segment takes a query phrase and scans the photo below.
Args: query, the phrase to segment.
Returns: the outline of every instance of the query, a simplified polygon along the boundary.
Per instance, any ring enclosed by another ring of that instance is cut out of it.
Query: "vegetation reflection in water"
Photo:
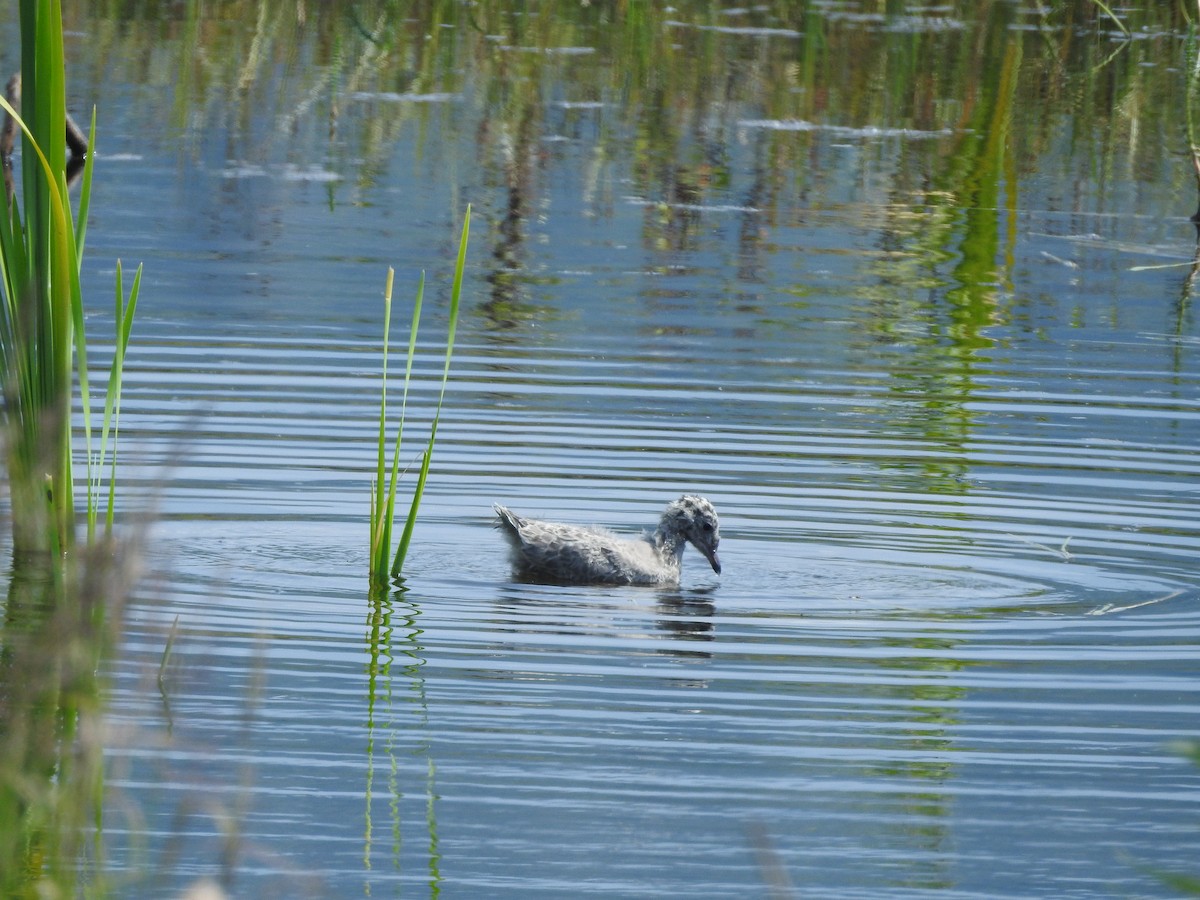
[[[1008,272],[1018,221],[1020,175],[1052,165],[1069,166],[1088,193],[1096,186],[1101,209],[1112,208],[1126,179],[1185,181],[1178,154],[1187,147],[1177,111],[1188,106],[1195,79],[1188,58],[1194,13],[1183,3],[1149,4],[1123,14],[1131,41],[1092,0],[1056,4],[954,3],[922,11],[872,5],[800,3],[727,10],[722,4],[697,2],[661,7],[550,3],[517,10],[504,3],[359,4],[352,12],[326,5],[224,3],[216,15],[198,3],[169,30],[126,27],[126,9],[102,3],[72,6],[67,20],[89,35],[89,54],[130,70],[122,74],[147,94],[170,86],[173,110],[149,103],[146,134],[175,140],[193,160],[218,138],[251,169],[294,168],[291,158],[325,159],[330,203],[369,194],[401,134],[448,128],[447,142],[479,135],[478,161],[508,200],[492,232],[491,297],[476,309],[502,329],[551,313],[532,290],[550,276],[528,269],[529,219],[545,198],[544,141],[548,135],[596,129],[596,151],[579,176],[590,215],[604,215],[616,192],[614,162],[633,152],[636,195],[645,199],[644,242],[664,258],[691,243],[710,195],[736,189],[743,197],[741,267],[752,272],[766,232],[790,196],[822,193],[822,183],[839,165],[821,138],[838,130],[868,139],[858,171],[868,203],[886,208],[877,286],[846,298],[868,335],[886,336],[925,329],[924,343],[970,352],[987,346],[981,328],[1021,315]],[[754,156],[752,183],[733,185],[730,161],[743,143]],[[481,100],[470,129],[448,107]],[[926,304],[929,285],[952,280],[940,307]],[[1083,192],[1062,200],[1071,209],[1093,201]],[[153,4],[140,14],[154,21],[172,21]],[[947,276],[935,263],[949,257],[959,262]],[[460,165],[446,174],[461,183],[470,170]]]
[[[425,650],[421,642],[420,604],[408,596],[408,590],[402,583],[393,591],[385,585],[372,588],[369,598],[366,639],[367,661],[366,782],[364,788],[364,833],[363,866],[369,873],[377,859],[375,775],[377,758],[386,765],[385,794],[380,805],[386,807],[386,851],[383,855],[391,866],[399,867],[406,821],[410,820],[401,779],[397,734],[417,732],[420,736],[406,755],[419,757],[426,771],[423,799],[430,895],[438,896],[442,880],[438,844],[436,800],[436,768],[429,735],[429,711],[422,668],[426,665]]]
[[[349,12],[334,5],[273,2],[138,6],[101,2],[67,4],[69,25],[88,35],[80,68],[117,67],[148,96],[171,85],[172,109],[146,103],[143,137],[148,141],[180,139],[184,159],[198,159],[209,141],[231,147],[231,165],[287,170],[293,159],[324,159],[328,169],[292,169],[298,178],[327,176],[330,205],[370,195],[396,141],[405,130],[462,129],[449,140],[480,137],[477,164],[507,199],[490,231],[489,296],[469,313],[490,324],[496,337],[558,313],[539,300],[538,289],[557,277],[538,270],[529,251],[531,222],[545,197],[546,135],[596,128],[596,152],[580,175],[588,214],[601,215],[621,190],[613,160],[631,147],[635,193],[644,207],[642,238],[665,274],[703,228],[705,205],[731,188],[733,154],[749,152],[754,179],[740,185],[738,266],[750,282],[764,255],[775,253],[769,234],[795,195],[825,196],[823,183],[840,170],[822,136],[871,137],[853,174],[870,200],[862,210],[884,209],[871,284],[850,286],[842,298],[865,343],[901,339],[914,350],[888,374],[894,427],[949,449],[917,463],[942,493],[962,492],[980,373],[986,374],[991,326],[1028,317],[1027,300],[1013,296],[1013,248],[1020,225],[1019,175],[1050,165],[1070,170],[1085,186],[1064,205],[1124,209],[1121,184],[1128,179],[1182,181],[1178,108],[1194,104],[1194,14],[1183,3],[1152,4],[1127,13],[1121,30],[1093,2],[1030,5],[959,2],[912,14],[895,5],[776,4],[732,14],[718,3],[680,3],[669,9],[637,4],[366,3]],[[367,620],[368,720],[365,866],[378,858],[372,812],[380,734],[389,772],[387,801],[393,857],[399,858],[400,792],[395,784],[394,678],[401,677],[419,722],[428,722],[417,603],[375,590]],[[957,688],[921,688],[930,730],[914,729],[913,745],[938,741],[954,717]],[[440,885],[433,758],[425,743],[429,884]],[[894,665],[957,667],[952,643],[931,647],[914,641]],[[1180,288],[1175,324],[1180,333],[1190,313],[1195,264]],[[481,98],[470,127],[447,110],[470,97]],[[760,299],[742,287],[728,301],[754,306]],[[935,791],[909,797],[912,804],[948,802]],[[792,328],[763,308],[762,328]],[[812,287],[799,277],[792,290],[801,304]],[[1114,131],[1126,140],[1093,139]]]

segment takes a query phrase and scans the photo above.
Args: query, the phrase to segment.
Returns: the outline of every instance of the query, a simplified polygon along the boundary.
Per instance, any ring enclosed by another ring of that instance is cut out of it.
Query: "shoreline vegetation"
[[[95,424],[88,375],[81,271],[92,181],[95,113],[86,139],[67,114],[62,18],[58,0],[22,0],[20,5],[21,71],[9,81],[7,97],[0,102],[7,119],[0,137],[5,177],[5,207],[0,219],[0,375],[4,398],[4,432],[12,561],[0,635],[0,822],[0,894],[13,898],[104,894],[99,848],[86,840],[103,807],[104,775],[102,662],[116,644],[135,571],[139,536],[114,536],[116,449],[122,372],[140,285],[140,266],[126,298],[119,261],[116,278],[116,341],[99,425]],[[84,542],[78,538],[72,402],[77,397],[81,406],[85,461]],[[22,148],[19,185],[13,175],[12,153],[18,131]],[[77,210],[71,210],[70,188],[80,181]]]

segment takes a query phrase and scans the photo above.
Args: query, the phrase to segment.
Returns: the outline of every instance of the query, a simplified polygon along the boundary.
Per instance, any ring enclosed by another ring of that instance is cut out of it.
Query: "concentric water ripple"
[[[347,336],[333,345],[306,340],[150,342],[131,377],[123,432],[145,493],[159,496],[153,547],[169,596],[138,603],[117,693],[118,724],[128,729],[117,786],[136,801],[149,841],[170,840],[180,807],[238,808],[250,852],[290,844],[313,814],[327,824],[309,839],[322,865],[295,854],[267,865],[267,883],[314,894],[357,879],[364,860],[392,872],[374,883],[426,890],[450,864],[461,890],[507,891],[496,867],[522,869],[522,896],[591,893],[674,897],[677,880],[654,875],[687,859],[696,896],[726,897],[763,877],[749,848],[766,841],[797,884],[854,897],[830,873],[871,861],[860,894],[977,896],[1028,882],[1029,873],[995,871],[998,861],[1024,855],[1044,877],[1089,892],[1136,889],[1141,873],[1117,858],[1185,862],[1200,787],[1170,747],[1200,712],[1194,657],[1200,636],[1193,562],[1200,551],[1196,379],[1172,373],[1170,397],[1127,393],[1128,373],[1084,372],[1085,391],[1027,390],[996,369],[966,395],[910,397],[886,374],[824,366],[800,380],[773,380],[730,357],[711,362],[707,377],[677,377],[678,361],[631,354],[554,353],[528,358],[471,343],[460,348],[404,595],[368,597],[364,514],[374,460],[378,357],[371,340]],[[512,585],[488,512],[494,499],[534,514],[634,528],[651,524],[664,500],[684,489],[706,492],[722,511],[722,578],[687,558],[683,586],[669,591]],[[439,360],[430,347],[410,399],[411,457],[420,451]],[[182,638],[161,699],[147,687],[175,615]],[[1073,851],[1100,833],[1113,853],[1106,866]],[[197,824],[187,838],[201,849],[219,835]],[[167,722],[171,751],[145,744]],[[910,873],[907,889],[884,874],[899,865]],[[1019,380],[1058,383],[1062,370]]]

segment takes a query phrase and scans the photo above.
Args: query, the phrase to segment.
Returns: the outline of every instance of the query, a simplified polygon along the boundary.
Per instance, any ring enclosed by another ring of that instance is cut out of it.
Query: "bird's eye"
[[[713,526],[711,522],[704,522],[702,525],[702,530],[707,533],[711,533],[713,530]]]

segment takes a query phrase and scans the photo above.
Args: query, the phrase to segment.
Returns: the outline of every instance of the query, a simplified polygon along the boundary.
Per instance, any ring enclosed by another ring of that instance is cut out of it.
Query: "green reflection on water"
[[[500,329],[527,328],[562,315],[556,274],[540,271],[534,243],[552,181],[577,179],[583,215],[610,219],[623,191],[645,200],[641,237],[650,270],[666,273],[708,227],[707,203],[740,204],[738,279],[753,282],[765,256],[790,249],[771,237],[788,209],[823,208],[848,217],[887,215],[876,279],[859,287],[855,314],[870,333],[908,336],[939,309],[928,304],[931,285],[950,320],[927,322],[958,349],[987,349],[986,327],[1005,320],[1010,292],[1019,180],[1035,172],[1095,192],[1062,197],[1065,206],[1125,211],[1127,184],[1185,177],[1177,111],[1188,102],[1186,14],[1182,4],[1150,4],[1121,13],[1139,41],[1117,41],[1111,21],[1089,0],[1037,5],[949,3],[930,10],[900,4],[779,4],[733,11],[718,3],[647,4],[365,3],[354,5],[229,2],[214,4],[67,3],[68,28],[79,33],[73,91],[89,97],[114,80],[137,87],[143,140],[173,146],[187,163],[216,146],[230,164],[288,169],[295,178],[325,178],[330,204],[372,204],[400,140],[436,157],[450,208],[461,207],[463,191],[492,191],[487,278],[490,294],[474,312]],[[824,185],[847,174],[859,181],[858,206],[830,205]],[[585,140],[591,153],[558,155],[547,139]],[[786,310],[763,309],[763,328],[788,327]],[[839,146],[842,133],[857,155],[850,165]],[[750,183],[737,183],[735,172],[751,172]]]
[[[442,880],[436,811],[436,769],[429,737],[429,714],[422,669],[426,661],[418,621],[422,611],[416,601],[408,597],[408,589],[402,585],[393,592],[383,585],[369,591],[366,641],[367,657],[366,782],[364,790],[364,836],[363,865],[368,874],[364,881],[364,895],[372,895],[371,871],[376,854],[373,812],[377,744],[382,729],[383,749],[387,759],[386,801],[389,819],[390,862],[397,872],[402,872],[404,775],[397,745],[400,740],[413,744],[409,754],[424,760],[424,805],[423,826],[427,834],[427,865],[430,896],[438,897]],[[398,710],[395,705],[395,678],[399,678],[407,691]],[[392,669],[398,658],[401,662],[397,672]],[[408,709],[413,716],[396,715]]]
[[[105,868],[104,825],[101,814],[104,785],[104,700],[99,667],[118,639],[132,576],[132,548],[101,543],[65,561],[25,557],[11,570],[0,626],[0,823],[0,892],[5,897],[106,896],[109,889]]]

